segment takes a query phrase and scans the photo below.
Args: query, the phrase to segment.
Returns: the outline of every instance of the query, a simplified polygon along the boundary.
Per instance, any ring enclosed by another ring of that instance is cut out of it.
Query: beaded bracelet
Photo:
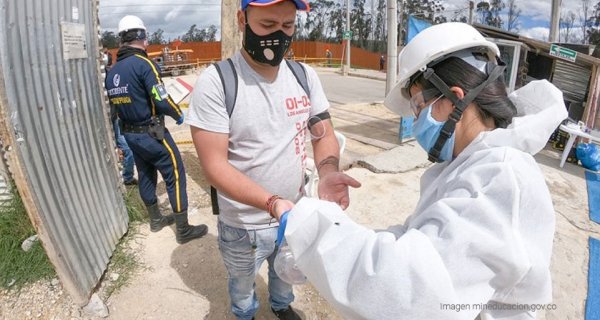
[[[280,196],[276,195],[272,195],[266,202],[266,205],[267,211],[271,217],[275,218],[273,211],[274,207],[274,203],[275,204],[277,200],[282,199]]]

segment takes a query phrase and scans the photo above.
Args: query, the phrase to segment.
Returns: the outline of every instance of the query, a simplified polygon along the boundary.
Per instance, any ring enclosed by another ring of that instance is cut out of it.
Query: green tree
[[[119,46],[119,42],[118,38],[113,32],[109,31],[104,31],[101,36],[101,42],[103,47],[112,49],[113,48],[118,48]]]
[[[398,34],[399,36],[403,36],[406,32],[407,29],[408,15],[411,15],[419,19],[427,20],[434,24],[442,23],[447,21],[447,18],[442,14],[445,8],[443,5],[441,0],[406,0],[402,9],[402,26],[399,25]]]
[[[159,28],[159,29],[151,34],[148,40],[148,43],[151,44],[164,44],[166,43],[163,37],[164,32],[165,31]]]
[[[382,52],[386,51],[387,45],[387,40],[386,17],[386,0],[378,0],[377,5],[377,13],[375,17],[375,24],[373,32],[373,37],[375,40],[375,51]]]
[[[435,24],[446,22],[446,17],[442,15],[445,8],[444,7],[441,0],[408,0],[404,3],[403,12],[403,23],[405,24],[407,20],[407,15],[411,15],[416,17],[422,19],[428,20]]]
[[[304,39],[314,41],[342,42],[343,34],[347,27],[345,1],[337,0],[315,0],[310,3],[311,11],[307,13],[306,18],[299,18],[296,23],[297,31],[295,35],[295,39]],[[352,45],[367,49],[379,51],[385,49],[386,33],[385,35],[386,0],[369,0],[376,1],[377,11],[374,13],[366,9],[367,4],[367,0],[352,0],[350,10],[351,30],[353,33]],[[442,0],[434,0],[434,2],[438,2]]]
[[[590,18],[590,23],[586,30],[589,44],[600,45],[600,1],[594,7],[593,12]]]
[[[307,14],[305,28],[307,29],[308,39],[312,41],[325,41],[329,39],[328,31],[330,30],[329,25],[332,20],[331,19],[332,12],[336,9],[335,2],[330,0],[318,0],[310,3],[311,11]]]
[[[328,32],[329,36],[329,40],[338,43],[342,41],[343,37],[343,33],[345,29],[346,23],[346,12],[343,6],[339,3],[335,3],[334,7],[330,13],[329,25]]]
[[[197,42],[212,41],[216,41],[216,36],[217,28],[214,24],[206,28],[201,28],[203,29],[198,28],[196,24],[193,24],[185,34],[181,37],[181,41],[186,42]]]
[[[517,32],[519,29],[518,24],[519,26],[519,24],[518,20],[522,11],[518,8],[516,4],[515,5],[516,0],[508,0],[508,6],[507,4],[508,9],[507,16],[507,31],[512,32],[510,31]]]
[[[500,14],[505,7],[503,0],[491,0],[489,5],[484,5],[480,3],[477,7],[476,11],[479,16],[479,23],[484,24],[494,27],[498,28],[502,28],[504,23]]]
[[[456,11],[450,20],[450,21],[455,22],[459,22],[468,23],[468,18],[464,13],[460,11]]]
[[[579,18],[580,26],[582,33],[582,44],[583,44],[587,43],[588,29],[591,23],[592,18],[590,16],[590,1],[592,0],[580,0],[581,5],[580,7]]]
[[[353,40],[358,46],[362,48],[366,48],[367,41],[371,33],[371,26],[372,28],[371,19],[372,19],[371,14],[365,12],[365,0],[354,0],[354,7],[351,13],[351,28],[353,32]]]
[[[574,28],[575,24],[576,17],[575,13],[569,10],[567,13],[563,13],[560,18],[559,25],[559,42],[564,42],[568,43],[575,42],[574,39],[575,37],[572,32]]]
[[[207,29],[205,41],[213,42],[216,41],[216,34],[218,30],[216,26],[214,25],[210,25]]]
[[[295,31],[293,37],[293,41],[305,40],[305,34],[306,30],[305,29],[305,17],[302,17],[297,14],[295,27]]]
[[[200,30],[198,29],[196,24],[193,24],[188,30],[181,38],[181,41],[186,42],[192,42],[196,41],[196,37],[197,37]]]

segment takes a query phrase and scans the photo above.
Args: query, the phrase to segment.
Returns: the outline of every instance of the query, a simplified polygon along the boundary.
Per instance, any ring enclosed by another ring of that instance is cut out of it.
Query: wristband
[[[274,205],[277,200],[282,199],[280,196],[276,195],[272,195],[266,202],[265,207],[266,205],[267,211],[272,218],[275,218],[273,210],[274,209]]]

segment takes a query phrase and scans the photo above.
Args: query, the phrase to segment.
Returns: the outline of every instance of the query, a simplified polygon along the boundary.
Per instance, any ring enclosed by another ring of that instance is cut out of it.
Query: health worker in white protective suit
[[[555,223],[555,213],[544,177],[533,156],[544,147],[550,135],[567,115],[561,92],[547,81],[533,81],[507,97],[502,77],[505,66],[499,59],[499,48],[470,26],[462,23],[445,23],[430,27],[417,35],[399,55],[399,82],[386,98],[384,105],[403,116],[416,116],[413,131],[418,142],[429,154],[429,159],[435,162],[421,177],[421,197],[414,212],[402,226],[393,227],[385,232],[374,232],[350,220],[336,204],[315,199],[301,199],[290,212],[285,214],[276,208],[276,218],[287,221],[285,236],[300,269],[319,292],[347,319],[535,319],[535,304],[547,304],[552,298],[550,264]]]

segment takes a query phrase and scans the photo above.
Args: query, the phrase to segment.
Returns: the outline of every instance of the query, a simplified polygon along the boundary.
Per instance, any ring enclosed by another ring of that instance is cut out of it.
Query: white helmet
[[[428,65],[431,66],[452,56],[458,57],[485,73],[487,62],[477,61],[470,52],[486,52],[490,61],[494,61],[495,57],[500,55],[497,45],[487,40],[474,28],[468,24],[456,22],[450,22],[431,26],[418,34],[403,48],[398,57],[398,82],[386,97],[384,104],[388,109],[404,117],[414,116],[409,104],[409,97],[407,91],[410,79],[416,74],[425,71]]]
[[[145,31],[146,29],[143,22],[139,17],[132,15],[127,15],[122,18],[119,22],[118,27],[118,33],[120,34],[123,32],[125,32],[130,30],[141,29]]]

